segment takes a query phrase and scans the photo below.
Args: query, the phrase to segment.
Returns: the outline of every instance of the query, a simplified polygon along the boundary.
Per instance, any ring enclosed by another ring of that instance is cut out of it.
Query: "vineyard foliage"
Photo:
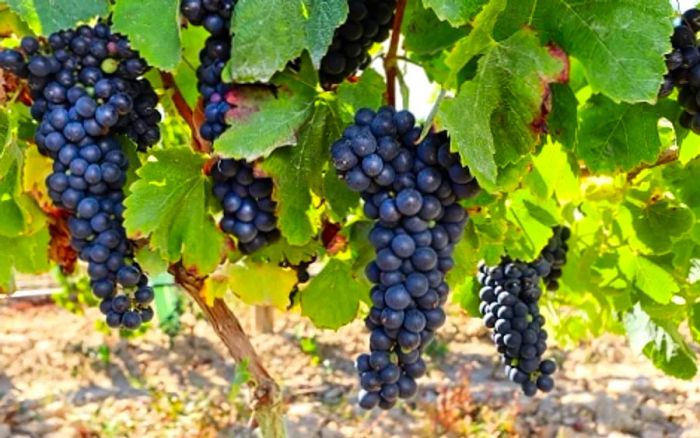
[[[676,123],[682,110],[674,98],[656,99],[666,71],[664,55],[671,51],[670,37],[679,14],[667,0],[630,1],[508,0],[407,0],[397,65],[418,67],[447,97],[435,99],[434,125],[449,132],[453,147],[484,189],[478,197],[462,202],[471,215],[464,237],[454,250],[455,268],[448,275],[453,300],[478,318],[477,263],[497,264],[503,254],[528,262],[536,258],[559,224],[571,228],[568,259],[556,292],[546,292],[540,301],[550,329],[562,346],[609,332],[628,336],[631,346],[668,374],[688,380],[698,374],[696,353],[700,331],[700,137]],[[235,84],[236,108],[223,135],[214,142],[211,153],[192,146],[202,142],[172,102],[180,94],[201,122],[194,69],[207,34],[199,27],[183,26],[178,0],[64,0],[60,2],[0,0],[0,47],[17,47],[22,35],[42,35],[111,15],[114,30],[124,34],[153,68],[146,77],[161,96],[162,140],[148,153],[137,152],[135,145],[127,145],[131,166],[127,182],[125,226],[129,236],[142,242],[136,256],[144,270],[155,276],[180,260],[189,272],[207,278],[205,290],[209,301],[231,293],[250,305],[267,304],[286,311],[297,274],[287,266],[314,259],[317,271],[300,290],[292,306],[320,328],[336,329],[367,313],[370,285],[363,270],[374,254],[367,238],[371,224],[363,215],[360,198],[340,181],[330,161],[330,148],[359,108],[378,108],[383,102],[386,85],[380,62],[328,92],[319,85],[318,70],[336,29],[349,13],[346,0],[238,0],[232,23],[232,53],[222,76]],[[0,292],[14,292],[16,273],[44,273],[60,260],[55,220],[44,184],[52,164],[31,144],[35,127],[20,88],[8,73],[0,71]],[[255,161],[256,172],[272,177],[281,240],[251,255],[242,255],[216,224],[221,214],[207,171],[216,156]],[[372,57],[386,55],[386,46],[375,45]],[[412,92],[410,83],[400,89],[405,94]]]

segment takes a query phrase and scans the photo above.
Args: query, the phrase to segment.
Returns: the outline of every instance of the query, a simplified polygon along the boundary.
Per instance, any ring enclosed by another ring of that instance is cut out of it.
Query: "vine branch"
[[[384,59],[384,65],[387,83],[385,99],[389,106],[395,107],[396,103],[396,82],[398,71],[397,58],[398,60],[398,48],[401,32],[401,28],[406,6],[406,0],[398,0],[393,25],[389,49]]]
[[[281,395],[279,387],[266,369],[237,318],[223,300],[217,298],[210,307],[202,295],[205,278],[199,277],[190,273],[181,263],[170,265],[169,271],[174,277],[176,282],[188,293],[201,309],[205,317],[228,350],[232,358],[237,362],[247,361],[250,374],[254,384],[252,406],[254,410],[255,423],[259,426],[263,437],[281,437],[285,436],[284,426],[281,413]]]
[[[211,151],[210,145],[199,136],[199,131],[195,116],[195,112],[190,108],[177,84],[174,79],[171,73],[161,71],[160,74],[164,89],[173,91],[171,97],[176,109],[181,117],[189,125],[192,135],[193,149],[198,152],[207,153]]]
[[[642,164],[628,173],[627,176],[627,181],[631,181],[635,179],[642,171],[667,164],[678,160],[680,151],[678,147],[671,147],[665,150],[664,150],[655,163],[649,164]]]

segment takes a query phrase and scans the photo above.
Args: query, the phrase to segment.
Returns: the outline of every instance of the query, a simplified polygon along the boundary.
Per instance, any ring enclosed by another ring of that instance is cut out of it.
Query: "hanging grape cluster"
[[[545,318],[540,314],[538,302],[542,294],[540,284],[541,278],[549,276],[552,266],[543,256],[530,264],[517,261],[504,257],[497,266],[489,267],[481,262],[477,278],[482,287],[479,293],[481,314],[486,327],[493,330],[492,338],[505,366],[506,375],[511,381],[520,385],[525,396],[534,396],[538,390],[545,392],[551,391],[555,385],[551,376],[556,369],[556,364],[550,360],[543,360],[542,356],[547,348],[546,342],[548,334],[544,328]]]
[[[326,85],[339,83],[359,69],[364,69],[370,64],[371,60],[368,52],[373,44],[382,42],[388,38],[392,26],[396,4],[396,0],[348,0],[349,14],[346,22],[336,30],[330,48],[321,62],[320,75],[321,83]]]
[[[679,25],[675,27],[671,40],[673,51],[666,56],[666,64],[669,72],[666,76],[660,92],[660,97],[666,97],[673,91],[674,87],[678,88],[678,101],[684,110],[680,117],[679,121],[682,126],[692,130],[696,133],[700,133],[700,52],[695,34],[700,28],[700,10],[694,8],[686,11],[682,16]]]
[[[223,207],[224,215],[220,222],[221,229],[237,238],[240,250],[244,253],[251,253],[278,239],[280,234],[277,228],[275,214],[276,204],[271,198],[273,185],[270,178],[256,176],[252,165],[242,160],[223,159],[217,162],[212,171],[212,176],[215,182],[213,192]],[[197,70],[198,89],[204,100],[205,121],[200,128],[200,136],[209,141],[215,141],[226,129],[226,119],[235,105],[236,97],[232,86],[223,82],[222,71],[230,58],[231,46],[230,26],[232,14],[235,6],[235,0],[183,0],[181,4],[182,13],[192,25],[203,26],[210,34],[206,41],[205,46],[200,52],[200,65]]]
[[[551,266],[548,274],[543,276],[542,279],[547,290],[551,291],[555,291],[559,289],[559,284],[558,279],[562,276],[562,267],[566,264],[567,258],[568,246],[567,242],[571,235],[570,228],[563,226],[557,226],[553,228],[553,235],[549,240],[547,244],[539,256],[547,261]]]
[[[410,112],[385,107],[376,112],[366,109],[357,111],[354,124],[345,129],[343,137],[332,145],[332,162],[351,190],[361,193],[366,216],[375,222],[369,238],[376,251],[376,258],[366,267],[366,275],[374,285],[371,291],[372,308],[365,322],[370,332],[370,353],[361,355],[356,359],[362,390],[359,396],[359,405],[367,410],[377,406],[383,409],[391,408],[399,398],[409,398],[417,392],[416,379],[425,374],[427,368],[422,353],[446,318],[443,306],[447,300],[449,289],[444,277],[454,264],[452,256],[454,244],[461,238],[468,214],[456,201],[478,194],[479,187],[467,168],[462,167],[456,154],[450,152],[449,140],[444,132],[430,134],[420,144],[416,144],[421,131]]]
[[[158,126],[161,117],[156,108],[158,100],[148,81],[139,78],[149,69],[146,63],[130,46],[126,38],[112,32],[108,24],[100,23],[92,27],[84,26],[51,34],[45,44],[30,36],[22,39],[20,50],[0,51],[0,66],[26,80],[33,100],[31,114],[39,124],[34,138],[40,152],[53,160],[53,171],[46,181],[49,196],[56,206],[67,210],[72,214],[68,221],[72,246],[87,263],[92,290],[101,299],[100,310],[105,314],[108,326],[133,329],[154,318],[150,304],[155,296],[147,278],[133,258],[134,248],[123,227],[124,189],[129,163],[116,134],[127,134],[143,151],[161,138]]]

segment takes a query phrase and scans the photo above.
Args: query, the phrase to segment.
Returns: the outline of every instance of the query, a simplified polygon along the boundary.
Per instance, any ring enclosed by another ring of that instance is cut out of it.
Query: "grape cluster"
[[[681,125],[700,134],[700,52],[696,38],[696,33],[700,28],[700,10],[693,8],[683,14],[679,25],[675,27],[671,40],[673,51],[666,56],[666,64],[669,72],[666,76],[659,95],[664,98],[671,93],[676,86],[679,90],[678,101],[684,110],[679,119]]]
[[[339,83],[359,69],[367,68],[371,60],[368,51],[373,44],[383,42],[388,37],[391,30],[397,0],[348,0],[349,14],[346,22],[336,30],[330,48],[321,62],[320,75],[321,83],[326,85]]]
[[[539,256],[547,261],[551,266],[548,274],[542,277],[547,290],[551,291],[555,291],[559,289],[559,284],[558,280],[562,274],[562,267],[566,264],[567,258],[568,246],[567,242],[571,235],[570,228],[563,226],[558,226],[553,228],[553,235],[549,240],[547,244]]]
[[[556,364],[551,360],[542,360],[542,356],[546,350],[547,333],[544,329],[545,320],[539,311],[538,301],[543,293],[539,286],[541,277],[547,277],[552,266],[546,259],[540,258],[532,264],[522,263],[505,257],[498,266],[491,267],[480,263],[477,278],[482,287],[479,293],[480,301],[480,309],[485,326],[493,330],[492,338],[505,366],[506,375],[511,381],[520,385],[525,396],[533,396],[539,390],[547,393],[553,389],[554,382],[551,376],[556,369]]]
[[[240,250],[244,253],[251,253],[278,239],[280,234],[277,228],[275,214],[276,204],[271,197],[273,184],[270,178],[256,176],[250,163],[230,159],[222,159],[217,162],[212,171],[214,182],[214,193],[221,203],[224,213],[219,225],[224,232],[234,235],[238,240]],[[198,89],[204,100],[205,121],[200,128],[200,136],[209,141],[213,141],[225,131],[227,114],[234,108],[236,97],[232,86],[223,82],[222,75],[223,68],[230,58],[231,47],[230,24],[236,0],[182,0],[181,11],[192,25],[203,26],[210,34],[206,41],[205,46],[200,52],[200,65],[197,70]]]
[[[230,85],[223,83],[222,76],[223,68],[230,58],[231,46],[230,23],[236,0],[183,0],[181,4],[181,12],[192,25],[204,27],[210,34],[205,43],[205,47],[199,52],[200,64],[197,70],[198,89],[204,100],[205,121],[200,129],[201,136],[208,141],[213,141],[223,133],[226,127],[225,118],[233,105],[227,102],[230,98]]]
[[[460,163],[458,157],[450,152],[446,133],[431,133],[417,146],[421,131],[410,112],[385,107],[376,112],[366,109],[358,110],[354,124],[346,128],[342,138],[333,144],[331,153],[334,166],[351,190],[362,193],[365,215],[375,221],[369,237],[377,256],[366,268],[366,275],[374,285],[371,291],[372,308],[364,323],[370,331],[370,353],[360,355],[357,360],[362,390],[359,396],[359,405],[367,410],[377,406],[383,409],[390,409],[399,398],[409,398],[417,392],[416,380],[426,372],[426,364],[421,355],[434,336],[434,332],[445,323],[446,315],[442,307],[446,302],[449,290],[444,276],[453,266],[454,244],[461,238],[467,219],[466,211],[456,201],[474,195],[480,191],[476,181]]]
[[[30,114],[40,123],[34,136],[39,152],[53,159],[53,171],[46,180],[49,196],[56,205],[70,212],[68,223],[72,246],[87,263],[93,293],[102,300],[100,306],[109,326],[133,329],[154,318],[150,304],[155,296],[146,276],[133,258],[133,246],[123,229],[124,187],[129,163],[115,134],[123,133],[132,138],[142,150],[158,141],[160,115],[156,109],[157,97],[147,81],[138,78],[148,70],[146,62],[130,48],[126,38],[112,33],[108,24],[100,23],[92,27],[84,26],[51,34],[46,45],[31,36],[21,40],[21,49],[0,52],[0,66],[27,80],[33,102]]]
[[[255,178],[251,165],[245,162],[231,159],[220,159],[212,171],[212,176],[215,182],[213,190],[223,207],[224,215],[220,222],[220,226],[223,231],[236,237],[241,251],[247,254],[257,251],[269,243],[279,238],[280,234],[277,228],[275,215],[276,203],[271,198],[273,187],[271,178]]]

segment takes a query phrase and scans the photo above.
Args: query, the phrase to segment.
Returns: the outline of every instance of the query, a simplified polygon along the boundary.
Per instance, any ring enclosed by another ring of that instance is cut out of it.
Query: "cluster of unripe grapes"
[[[348,0],[349,14],[346,22],[336,30],[330,48],[321,63],[320,74],[321,83],[326,85],[339,83],[359,69],[364,69],[370,64],[371,60],[368,52],[373,44],[382,42],[388,38],[393,22],[396,0]]]
[[[345,129],[343,137],[332,145],[332,158],[334,166],[350,188],[362,195],[365,215],[375,222],[369,238],[376,251],[376,259],[367,266],[366,275],[374,285],[371,291],[372,308],[365,321],[370,332],[370,353],[358,356],[357,364],[362,390],[359,396],[359,405],[367,410],[377,406],[383,409],[390,409],[399,398],[411,398],[417,391],[416,379],[426,373],[426,364],[421,356],[437,329],[444,324],[446,317],[443,307],[450,291],[444,277],[454,264],[452,256],[454,244],[461,238],[468,214],[457,201],[478,194],[479,187],[467,168],[462,167],[456,154],[450,152],[449,140],[445,133],[431,133],[418,144],[421,131],[410,112],[385,107],[376,112],[364,108],[355,114],[355,123]]]
[[[31,114],[39,123],[34,138],[40,152],[53,160],[53,171],[46,180],[49,195],[55,205],[71,212],[68,224],[71,235],[71,245],[87,263],[93,293],[102,300],[100,306],[109,326],[133,329],[154,318],[150,304],[154,297],[146,276],[133,258],[133,244],[128,239],[122,224],[124,208],[124,186],[129,163],[116,136],[123,133],[132,138],[142,150],[158,141],[160,114],[156,109],[157,97],[148,82],[140,78],[149,68],[121,35],[112,33],[108,24],[100,23],[93,27],[85,26],[53,33],[44,42],[32,37],[22,38],[20,49],[0,52],[0,66],[27,81],[32,100]]]
[[[666,64],[669,72],[666,76],[660,92],[660,97],[667,97],[673,90],[675,86],[678,90],[678,101],[684,110],[680,117],[679,122],[683,127],[691,129],[696,133],[700,133],[700,52],[695,34],[700,28],[700,10],[693,8],[683,13],[679,25],[675,27],[671,40],[673,51],[666,56]]]
[[[276,204],[272,199],[273,182],[270,178],[255,175],[253,166],[243,160],[220,159],[212,169],[212,176],[214,180],[214,194],[221,203],[224,213],[219,225],[223,231],[236,237],[240,251],[246,253],[251,253],[278,239],[280,234],[277,228],[275,214]],[[234,107],[235,99],[232,85],[224,83],[222,77],[223,68],[230,58],[231,46],[230,24],[235,5],[235,0],[183,0],[181,4],[181,12],[192,25],[203,26],[210,34],[206,41],[205,46],[200,52],[200,65],[197,70],[198,89],[204,100],[205,121],[200,128],[200,136],[209,141],[215,141],[227,128],[226,117]]]

